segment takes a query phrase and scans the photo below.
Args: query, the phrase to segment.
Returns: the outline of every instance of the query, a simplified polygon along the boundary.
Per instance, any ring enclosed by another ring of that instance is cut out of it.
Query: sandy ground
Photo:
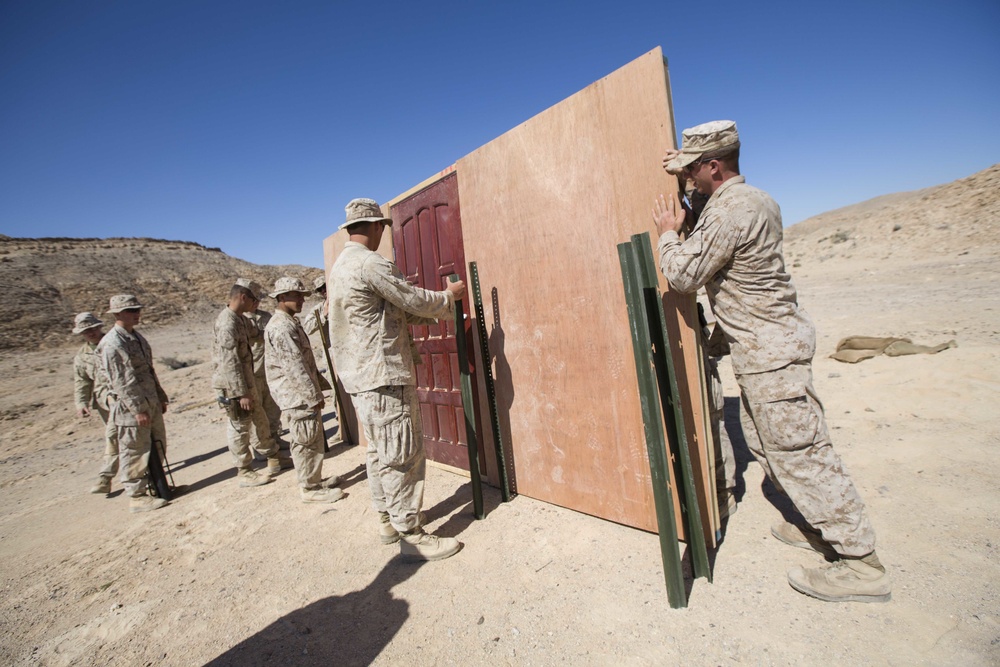
[[[175,480],[191,488],[166,509],[143,515],[129,515],[117,481],[111,498],[87,494],[98,467],[102,436],[98,423],[75,420],[71,397],[71,348],[4,355],[0,363],[0,551],[3,593],[0,609],[0,664],[88,665],[451,665],[668,665],[1000,665],[1000,421],[996,405],[1000,397],[1000,264],[991,251],[922,265],[802,262],[798,275],[802,303],[817,322],[820,336],[814,375],[837,446],[869,506],[879,537],[879,555],[894,579],[893,600],[886,604],[828,604],[798,594],[785,583],[789,567],[821,563],[818,555],[783,545],[768,534],[782,507],[737,436],[741,502],[713,559],[714,582],[693,581],[686,610],[668,606],[657,537],[524,497],[502,504],[495,489],[486,489],[487,518],[472,520],[468,479],[431,467],[425,506],[432,531],[460,538],[465,549],[450,560],[420,566],[400,562],[396,547],[378,544],[359,447],[333,447],[324,470],[347,477],[345,500],[327,507],[299,503],[292,472],[256,490],[238,488],[225,444],[223,413],[205,402],[208,392],[210,322],[145,329],[157,357],[200,363],[174,371],[158,366],[173,406],[166,419]],[[881,357],[850,366],[828,359],[838,338],[852,334],[909,336],[929,345],[955,338],[960,346],[933,356]],[[729,424],[738,427],[737,394],[729,366],[724,366]]]

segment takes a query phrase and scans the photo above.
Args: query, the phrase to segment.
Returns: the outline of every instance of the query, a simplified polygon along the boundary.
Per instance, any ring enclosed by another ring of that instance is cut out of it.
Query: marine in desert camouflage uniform
[[[324,480],[322,476],[324,453],[324,427],[322,421],[322,409],[325,405],[315,359],[308,336],[295,316],[301,311],[305,296],[310,293],[299,280],[291,277],[282,277],[277,280],[271,296],[279,302],[277,308],[265,330],[265,369],[270,389],[288,424],[292,455],[297,473],[301,499],[308,503],[332,503],[343,497],[343,491],[336,487],[340,480],[336,477]]]
[[[746,184],[739,172],[739,137],[733,121],[714,121],[684,131],[682,151],[668,151],[663,164],[669,173],[683,174],[709,199],[694,229],[682,241],[678,235],[687,214],[676,195],[655,201],[653,215],[660,237],[658,246],[660,267],[673,289],[686,294],[705,286],[718,322],[730,346],[734,371],[741,390],[744,409],[743,429],[749,447],[775,486],[789,497],[806,522],[801,528],[786,522],[773,527],[772,535],[787,543],[829,554],[837,561],[817,568],[795,568],[788,573],[789,583],[798,591],[829,601],[884,601],[890,598],[891,583],[875,552],[875,535],[864,504],[829,439],[822,406],[812,384],[811,361],[815,351],[815,328],[797,302],[797,296],[783,259],[781,214],[777,205],[767,193]]]
[[[169,503],[163,499],[146,496],[149,453],[154,440],[160,443],[165,454],[167,445],[163,416],[168,406],[168,398],[158,380],[154,367],[151,349],[147,341],[134,327],[140,323],[142,306],[134,295],[123,294],[111,297],[109,312],[115,315],[116,324],[101,340],[96,350],[101,366],[101,372],[107,377],[110,396],[110,418],[116,429],[120,458],[121,480],[126,494],[130,499],[130,512],[153,511]]]
[[[450,557],[462,547],[456,539],[426,534],[422,528],[421,508],[426,463],[409,330],[411,324],[434,324],[438,319],[453,317],[455,298],[461,298],[465,290],[463,282],[450,283],[444,291],[429,291],[408,284],[397,267],[376,252],[386,225],[391,224],[373,199],[354,199],[346,206],[346,222],[339,227],[348,231],[350,238],[330,272],[329,312],[332,354],[344,388],[350,393],[367,438],[367,473],[374,509],[380,513],[379,535],[385,545],[399,541],[402,555],[416,559],[433,560]]]
[[[266,378],[264,357],[265,353],[264,330],[272,317],[271,313],[260,308],[260,294],[254,303],[253,310],[243,313],[252,325],[248,330],[253,360],[253,369],[256,387],[268,421],[269,431],[273,440],[278,444],[280,449],[288,449],[287,445],[280,439],[281,431],[281,411],[271,395]],[[255,446],[260,441],[253,431],[251,444]]]
[[[96,352],[98,344],[103,336],[103,322],[90,312],[83,312],[76,315],[73,333],[82,335],[86,342],[79,349],[74,359],[74,393],[76,410],[78,418],[88,418],[96,410],[105,428],[105,448],[103,465],[98,475],[98,480],[89,492],[96,494],[108,494],[111,490],[111,482],[119,469],[119,454],[116,428],[110,418],[109,391],[107,378],[100,370],[99,358]]]
[[[309,334],[313,334],[323,328],[328,327],[328,302],[326,280],[324,276],[319,276],[314,281],[314,287],[313,291],[318,295],[323,297],[323,301],[312,307],[307,315],[302,320],[303,329]]]
[[[265,484],[283,468],[277,444],[271,436],[270,428],[256,384],[253,369],[254,362],[250,342],[251,322],[243,316],[259,300],[261,288],[257,283],[240,277],[231,288],[228,305],[220,311],[214,326],[214,347],[215,371],[211,384],[225,406],[228,416],[227,431],[228,446],[238,472],[237,476],[241,487],[253,487]],[[268,459],[267,475],[262,475],[253,469],[253,449]],[[252,443],[252,433],[256,436],[257,444]]]
[[[725,422],[725,401],[722,382],[718,367],[721,358],[731,353],[719,326],[709,329],[700,300],[698,306],[701,335],[709,411],[709,421],[712,433],[713,446],[716,463],[716,489],[720,520],[730,516],[738,510],[735,495],[736,481],[736,463],[733,447]],[[679,191],[685,191],[688,214],[685,227],[688,232],[695,226],[708,200],[708,196],[698,192],[691,180],[682,173],[678,175]]]

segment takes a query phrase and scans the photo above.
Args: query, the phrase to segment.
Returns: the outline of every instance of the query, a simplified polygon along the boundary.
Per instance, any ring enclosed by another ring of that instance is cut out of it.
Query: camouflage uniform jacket
[[[250,322],[226,306],[219,314],[214,326],[214,345],[215,371],[212,381],[213,389],[224,391],[227,397],[240,397],[252,395],[254,386],[253,361],[249,334]]]
[[[782,225],[779,207],[766,192],[745,184],[743,175],[726,180],[711,196],[691,234],[682,242],[675,232],[669,231],[662,235],[658,245],[660,266],[672,289],[691,294],[704,284],[716,317],[731,349],[733,367],[736,374],[760,373],[784,367],[793,362],[811,360],[815,351],[815,330],[810,318],[798,307],[796,290],[785,267],[782,251]]]
[[[322,311],[326,302],[315,305],[302,320],[303,329],[309,334],[313,334],[321,329],[319,328],[328,326],[328,320],[326,314]]]
[[[438,319],[452,317],[454,302],[451,293],[426,290],[409,284],[395,264],[357,242],[348,242],[332,268],[328,282],[331,349],[339,377],[348,393],[354,394],[386,386],[415,384],[415,373],[408,324],[434,324]]]
[[[283,410],[311,408],[319,404],[323,400],[316,363],[308,336],[297,319],[278,309],[273,316],[265,329],[265,364],[267,381],[274,401]]]
[[[270,312],[258,309],[254,312],[244,313],[250,324],[248,328],[249,340],[253,358],[253,373],[256,378],[261,379],[265,377],[264,356],[265,349],[264,338],[264,331],[272,316]]]
[[[159,382],[153,364],[153,359],[150,346],[144,337],[137,331],[130,333],[117,324],[103,338],[97,347],[101,368],[107,379],[111,398],[118,402],[119,409],[133,418],[140,413],[151,414],[151,406],[168,403],[168,397]]]
[[[86,341],[78,351],[74,359],[74,381],[75,405],[77,409],[88,408],[99,406],[107,407],[109,390],[106,376],[101,371],[96,345]]]

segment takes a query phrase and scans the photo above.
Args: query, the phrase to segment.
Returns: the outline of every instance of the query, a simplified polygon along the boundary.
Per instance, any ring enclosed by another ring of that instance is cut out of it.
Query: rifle
[[[148,464],[148,475],[153,494],[167,501],[172,500],[173,491],[176,487],[170,470],[170,466],[165,454],[162,441],[152,438]]]

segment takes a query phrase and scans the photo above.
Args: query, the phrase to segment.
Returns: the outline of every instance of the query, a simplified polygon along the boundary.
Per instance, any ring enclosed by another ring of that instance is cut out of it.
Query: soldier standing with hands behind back
[[[90,312],[78,313],[75,319],[75,327],[72,332],[83,336],[86,341],[74,357],[74,391],[78,418],[87,418],[91,416],[91,408],[97,411],[105,428],[105,448],[104,463],[97,482],[90,492],[96,494],[109,494],[111,490],[111,481],[119,469],[119,455],[117,433],[114,423],[110,420],[109,389],[106,376],[100,371],[100,361],[96,352],[98,344],[103,337],[103,322]]]
[[[158,509],[169,503],[162,498],[154,498],[146,495],[148,464],[152,441],[158,441],[166,452],[166,436],[163,415],[167,411],[168,399],[156,376],[151,349],[147,341],[135,328],[140,323],[142,306],[134,295],[124,294],[111,297],[109,312],[115,315],[116,324],[103,338],[97,346],[102,371],[108,380],[111,399],[110,417],[116,429],[120,455],[121,480],[130,502],[130,512],[143,512]]]
[[[279,445],[279,449],[288,450],[287,444],[280,440],[281,428],[281,411],[272,397],[266,378],[264,355],[265,355],[264,331],[272,317],[271,313],[260,308],[260,294],[255,294],[255,299],[252,310],[243,313],[251,325],[249,329],[250,343],[253,359],[253,368],[255,383],[268,424],[271,437]]]
[[[342,489],[336,488],[340,481],[337,476],[324,480],[322,476],[324,453],[324,427],[322,421],[322,409],[325,404],[315,359],[308,336],[295,316],[301,312],[305,296],[310,293],[298,279],[283,276],[277,280],[271,296],[278,301],[277,308],[265,330],[265,364],[267,379],[275,400],[281,409],[287,421],[291,443],[291,452],[296,468],[302,501],[308,503],[332,503],[343,497]]]
[[[782,250],[782,223],[778,205],[767,193],[747,185],[739,169],[739,137],[733,121],[713,121],[683,131],[683,150],[667,152],[663,164],[669,173],[683,173],[701,194],[709,198],[696,224],[683,242],[678,235],[688,216],[676,195],[654,202],[653,216],[659,235],[659,264],[672,289],[689,294],[705,286],[719,325],[729,345],[744,408],[743,430],[749,448],[777,489],[786,494],[805,521],[800,527],[785,521],[771,528],[772,536],[785,543],[830,555],[838,560],[816,568],[795,567],[787,573],[790,585],[802,593],[828,601],[888,601],[891,583],[875,552],[875,534],[865,506],[831,443],[822,406],[812,384],[811,362],[815,351],[815,327],[797,303],[797,294],[785,266]]]

